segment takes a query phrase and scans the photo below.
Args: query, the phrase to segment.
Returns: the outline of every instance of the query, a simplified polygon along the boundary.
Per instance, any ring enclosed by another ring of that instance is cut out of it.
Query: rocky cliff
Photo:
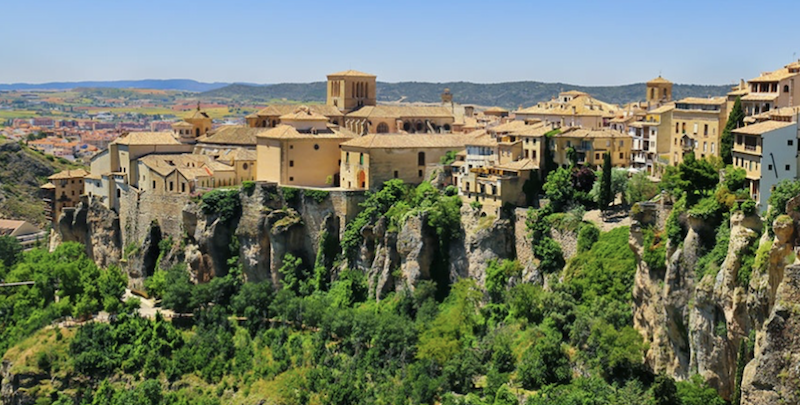
[[[764,375],[753,370],[778,367],[771,359],[791,355],[800,349],[791,342],[777,338],[775,325],[793,325],[786,317],[792,313],[779,305],[781,292],[786,296],[791,296],[792,275],[783,273],[785,266],[794,260],[793,246],[796,224],[787,216],[780,216],[772,226],[775,238],[770,238],[758,216],[746,216],[739,212],[732,212],[730,219],[730,235],[724,259],[718,269],[710,272],[698,267],[699,256],[705,253],[702,246],[709,236],[705,221],[682,213],[680,220],[687,233],[679,245],[667,244],[665,265],[652,266],[646,262],[643,229],[661,223],[658,218],[668,215],[669,207],[660,211],[640,215],[631,228],[630,245],[637,257],[637,268],[633,293],[634,303],[634,324],[649,344],[645,357],[646,365],[656,373],[666,373],[678,379],[685,379],[694,374],[699,374],[726,399],[734,398],[738,383],[737,366],[748,363],[750,354],[742,348],[754,334],[759,336],[755,356],[748,366],[741,387],[747,393],[741,403],[773,403],[765,399],[787,394],[775,394],[790,385],[781,385],[772,380],[767,384],[754,377]]]

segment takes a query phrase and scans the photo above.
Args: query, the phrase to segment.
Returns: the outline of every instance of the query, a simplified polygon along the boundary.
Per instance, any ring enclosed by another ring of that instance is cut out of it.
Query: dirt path
[[[625,209],[612,212],[611,211],[603,221],[600,210],[592,210],[585,213],[583,220],[592,222],[599,227],[601,231],[606,232],[618,227],[631,225],[631,220],[628,209]]]

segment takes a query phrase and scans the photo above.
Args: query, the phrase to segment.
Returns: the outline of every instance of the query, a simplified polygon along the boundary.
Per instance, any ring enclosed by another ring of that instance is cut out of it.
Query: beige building
[[[89,174],[86,170],[80,169],[75,170],[68,170],[60,172],[48,177],[49,182],[41,187],[44,194],[44,199],[48,206],[50,212],[46,212],[48,219],[54,222],[57,222],[64,208],[76,207],[80,201],[80,197],[84,194],[84,178]]]
[[[38,241],[47,239],[47,233],[34,225],[26,221],[4,219],[0,219],[0,236],[10,236],[16,238],[25,251],[34,247]]]
[[[672,136],[670,165],[676,166],[681,163],[686,153],[693,152],[698,159],[714,156],[719,156],[719,147],[721,135],[727,120],[727,97],[701,98],[689,97],[676,102],[672,115]]]
[[[617,114],[619,106],[603,102],[592,97],[586,93],[578,91],[569,91],[560,93],[557,99],[539,103],[535,106],[516,111],[515,116],[517,120],[526,120],[537,119],[547,124],[559,127],[570,127],[599,128],[606,127]]]
[[[353,70],[349,70],[340,72],[327,75],[327,105],[336,108],[344,112],[349,112],[364,106],[374,106],[377,104],[376,95],[376,76],[369,74]]]
[[[193,154],[171,154],[167,155],[151,154],[138,159],[138,189],[142,192],[150,192],[160,194],[190,194],[201,188],[208,188],[238,185],[234,167],[219,162],[209,156]]]
[[[329,126],[327,117],[313,112],[308,108],[301,106],[290,116],[286,115],[281,117],[283,123],[257,135],[257,180],[287,185],[319,187],[336,186],[339,179],[340,155],[340,144],[357,136],[351,132],[335,126]]]
[[[293,113],[299,106],[291,104],[278,104],[268,106],[257,112],[246,117],[247,125],[253,128],[274,128],[282,123],[280,117],[284,115]],[[337,107],[325,104],[321,105],[307,105],[308,109],[317,114],[327,116],[329,123],[337,125],[343,125],[344,121],[343,119],[344,115]]]
[[[358,134],[377,133],[447,133],[452,132],[455,119],[452,111],[442,106],[406,106],[375,105],[362,107],[356,111],[349,113],[345,116],[345,125],[349,130]]]
[[[766,72],[755,78],[748,81],[747,86],[740,86],[729,93],[729,98],[741,97],[742,106],[746,116],[753,116],[776,108],[789,107],[800,104],[800,90],[797,85],[800,80],[800,60],[787,65],[780,69],[770,72]]]
[[[416,184],[425,181],[426,166],[440,163],[440,159],[449,151],[461,151],[472,136],[468,135],[443,135],[427,136],[403,134],[371,134],[349,140],[341,144],[341,187],[349,189],[377,189],[386,181],[392,179],[402,179],[405,183]]]
[[[530,179],[533,172],[538,169],[529,158],[492,166],[472,168],[461,178],[458,184],[459,194],[465,203],[479,202],[483,214],[500,216],[502,207],[508,204],[515,206],[524,206],[526,202],[526,197],[523,190],[525,182]]]
[[[555,163],[566,168],[570,163],[566,156],[568,148],[574,148],[577,154],[578,164],[599,168],[603,165],[605,153],[610,153],[613,167],[625,168],[630,166],[631,160],[632,138],[629,134],[604,128],[600,129],[564,128],[561,132],[553,136],[549,140]]]

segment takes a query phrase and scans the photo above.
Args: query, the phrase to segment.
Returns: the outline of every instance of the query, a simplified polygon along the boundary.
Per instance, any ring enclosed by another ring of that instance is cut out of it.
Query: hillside
[[[383,102],[401,101],[408,102],[438,102],[443,88],[449,88],[454,95],[456,101],[463,104],[473,104],[485,106],[500,106],[511,109],[521,106],[529,106],[552,98],[562,91],[575,89],[586,92],[603,101],[619,104],[643,100],[645,92],[645,84],[641,83],[619,86],[582,86],[560,83],[547,83],[527,81],[489,84],[462,82],[434,83],[423,82],[377,83],[377,99]],[[201,93],[201,96],[212,98],[225,98],[258,102],[268,102],[282,99],[309,102],[324,102],[326,87],[324,81],[304,84],[292,83],[259,86],[240,84],[236,84]],[[725,95],[730,89],[730,85],[697,85],[675,84],[674,89],[674,98],[718,96]]]
[[[131,88],[161,90],[174,90],[200,92],[207,91],[223,87],[230,84],[217,82],[211,83],[198,82],[194,80],[184,79],[150,79],[148,80],[94,81],[66,82],[53,82],[33,84],[31,83],[22,83],[0,84],[0,90],[65,90],[79,88]]]
[[[47,226],[44,214],[44,204],[39,197],[39,187],[47,181],[47,177],[59,171],[77,167],[71,164],[62,162],[51,156],[47,158],[43,155],[26,147],[14,142],[0,143],[0,217],[26,220],[40,226]]]

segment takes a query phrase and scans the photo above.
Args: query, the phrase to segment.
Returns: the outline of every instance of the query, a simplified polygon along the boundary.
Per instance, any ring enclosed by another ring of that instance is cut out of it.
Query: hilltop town
[[[800,92],[791,84],[800,73],[800,61],[734,86],[726,97],[673,99],[673,84],[662,76],[647,82],[645,101],[622,106],[610,104],[579,91],[565,91],[548,101],[514,111],[497,107],[480,109],[457,103],[457,96],[444,89],[440,102],[423,105],[388,105],[376,103],[376,76],[352,70],[328,75],[327,98],[325,105],[274,104],[242,117],[242,124],[217,124],[200,105],[182,120],[167,124],[153,123],[150,132],[128,131],[91,149],[90,169],[56,173],[44,187],[52,221],[56,221],[64,208],[76,206],[84,195],[117,212],[124,198],[139,199],[144,194],[192,196],[214,188],[240,185],[244,182],[267,182],[289,187],[353,190],[374,190],[392,178],[414,185],[429,179],[436,166],[448,173],[444,183],[454,185],[466,203],[479,203],[486,214],[499,215],[502,206],[525,206],[536,198],[525,194],[525,186],[533,180],[543,181],[545,156],[551,156],[554,167],[576,164],[599,170],[607,153],[614,167],[644,173],[657,181],[668,167],[680,164],[688,152],[700,159],[721,157],[724,127],[738,99],[745,117],[742,125],[734,130],[730,163],[747,171],[747,189],[763,212],[772,187],[782,180],[798,177],[797,153],[793,150],[797,129],[796,121]],[[34,148],[60,155],[62,148],[74,148],[74,144],[35,140],[27,142]]]

